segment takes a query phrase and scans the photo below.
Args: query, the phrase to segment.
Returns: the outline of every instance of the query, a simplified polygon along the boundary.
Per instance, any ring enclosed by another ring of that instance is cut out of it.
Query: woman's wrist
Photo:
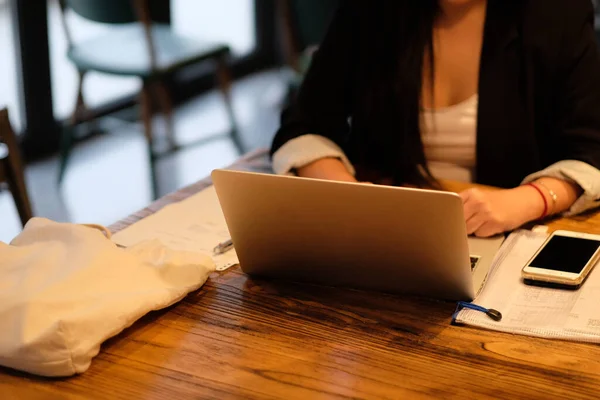
[[[558,214],[570,208],[580,195],[582,190],[575,184],[562,180],[554,178],[542,178],[511,190],[518,196],[521,222],[525,223],[546,218],[546,217]]]
[[[536,188],[526,185],[511,189],[517,198],[516,204],[518,204],[518,220],[516,225],[519,226],[529,222],[541,219],[547,211],[547,201]]]
[[[581,195],[583,190],[575,183],[555,178],[546,177],[542,177],[531,183],[538,185],[546,197],[550,208],[549,213],[551,215],[560,213],[568,210]]]

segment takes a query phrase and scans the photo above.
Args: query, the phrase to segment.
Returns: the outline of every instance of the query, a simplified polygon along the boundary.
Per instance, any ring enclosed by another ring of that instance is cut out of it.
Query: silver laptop
[[[242,270],[247,274],[328,285],[389,292],[413,294],[452,300],[472,300],[482,287],[494,257],[504,238],[500,237],[489,239],[467,238],[462,201],[458,195],[449,192],[341,182],[227,170],[215,170],[211,175]]]

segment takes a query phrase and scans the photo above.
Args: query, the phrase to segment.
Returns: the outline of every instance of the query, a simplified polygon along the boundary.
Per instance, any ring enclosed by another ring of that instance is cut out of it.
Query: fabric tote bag
[[[59,223],[35,217],[10,244],[0,242],[0,365],[44,376],[68,376],[86,371],[105,340],[116,335],[150,311],[168,307],[203,285],[215,267],[210,257],[200,254],[170,250],[157,241],[150,241],[125,249],[119,248],[99,231],[83,225]]]

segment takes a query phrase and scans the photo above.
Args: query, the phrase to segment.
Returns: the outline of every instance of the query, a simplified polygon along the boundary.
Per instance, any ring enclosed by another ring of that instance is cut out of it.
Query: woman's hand
[[[533,182],[540,190],[539,192],[531,186],[520,186],[513,189],[492,191],[477,189],[471,189],[460,193],[463,202],[468,234],[473,234],[480,237],[487,237],[515,229],[526,223],[540,218],[544,212],[547,204],[548,209],[546,211],[549,215],[556,214],[568,209],[582,193],[582,189],[576,184],[567,181],[554,178],[544,177]],[[557,198],[555,202],[550,195],[550,190],[554,192]]]
[[[476,189],[470,189],[459,194],[463,201],[464,211],[468,235],[474,234],[479,237],[488,237],[515,229],[528,222],[540,217],[544,209],[544,200],[534,188],[523,186],[514,189],[491,191]]]

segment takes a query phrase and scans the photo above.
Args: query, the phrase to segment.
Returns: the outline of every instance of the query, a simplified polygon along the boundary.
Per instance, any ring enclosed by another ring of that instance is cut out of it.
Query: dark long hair
[[[396,184],[410,183],[422,186],[439,186],[427,168],[421,137],[420,116],[422,101],[423,73],[425,64],[430,72],[429,81],[433,87],[434,58],[433,53],[433,26],[440,9],[438,0],[380,0],[372,2],[360,19],[365,26],[356,27],[369,34],[359,34],[358,53],[368,61],[359,63],[365,66],[363,71],[359,71],[363,84],[358,89],[361,109],[365,111],[365,121],[355,121],[366,135],[361,135],[358,155],[361,162],[374,168],[385,178],[392,178]]]

